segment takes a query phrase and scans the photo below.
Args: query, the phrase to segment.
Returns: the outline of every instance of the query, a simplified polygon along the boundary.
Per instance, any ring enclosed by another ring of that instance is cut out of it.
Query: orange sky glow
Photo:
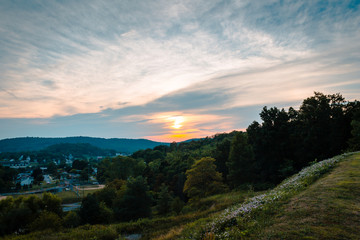
[[[165,113],[158,114],[151,116],[149,122],[156,123],[160,123],[163,127],[164,131],[162,134],[151,136],[147,136],[145,137],[153,141],[170,142],[179,142],[190,139],[204,137],[216,134],[216,132],[211,131],[210,127],[206,126],[206,123],[218,124],[220,123],[223,127],[227,127],[226,117],[222,117],[215,115],[209,115],[193,114],[177,112],[167,112]],[[229,126],[229,130],[231,129]]]

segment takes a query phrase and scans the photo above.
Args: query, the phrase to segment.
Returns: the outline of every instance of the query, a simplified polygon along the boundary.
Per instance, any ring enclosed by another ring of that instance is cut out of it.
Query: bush
[[[62,221],[58,215],[52,212],[43,211],[41,214],[34,222],[30,224],[30,230],[33,231],[44,230],[49,229],[54,230],[56,231],[60,229],[62,225]]]
[[[69,211],[65,217],[64,216],[63,222],[63,226],[69,228],[73,228],[79,226],[81,222],[81,218],[80,217],[76,212],[72,211]]]

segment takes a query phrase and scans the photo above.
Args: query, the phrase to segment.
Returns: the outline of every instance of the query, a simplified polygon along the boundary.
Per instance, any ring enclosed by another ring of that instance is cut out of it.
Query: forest
[[[314,95],[305,99],[298,110],[291,107],[287,110],[274,107],[264,107],[260,114],[261,122],[254,122],[249,125],[245,132],[235,131],[228,133],[221,133],[194,141],[178,143],[174,142],[169,145],[162,145],[138,151],[129,156],[108,157],[97,164],[97,180],[105,184],[105,188],[83,198],[80,209],[66,213],[57,207],[59,200],[54,196],[45,194],[42,200],[32,197],[2,200],[0,206],[1,235],[12,233],[24,233],[46,229],[70,228],[85,224],[105,224],[132,221],[143,218],[153,218],[159,216],[176,216],[209,206],[200,205],[201,199],[219,193],[230,193],[238,189],[264,190],[274,187],[284,179],[311,164],[347,151],[360,150],[360,103],[356,101],[346,101],[341,94],[326,95],[315,91]],[[20,222],[15,221],[20,215],[24,220]],[[54,224],[49,224],[51,218]],[[52,204],[46,204],[47,200]]]

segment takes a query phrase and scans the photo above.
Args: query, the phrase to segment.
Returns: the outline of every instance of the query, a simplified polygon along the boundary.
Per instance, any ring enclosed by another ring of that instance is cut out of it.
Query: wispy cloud
[[[274,103],[298,102],[315,91],[340,92],[346,97],[352,99],[359,95],[360,83],[360,57],[359,3],[352,1],[223,1],[219,0],[203,1],[111,1],[63,2],[41,1],[21,3],[4,0],[0,4],[0,118],[46,118],[87,114],[109,115],[107,121],[119,123],[151,125],[159,135],[170,134],[163,123],[148,118],[158,119],[159,114],[172,112],[184,116],[202,116],[203,122],[191,119],[195,122],[191,129],[198,129],[197,135],[224,129],[239,128],[232,120],[221,126],[215,124],[225,118],[239,119],[230,110]],[[127,117],[117,115],[117,110],[122,110]],[[130,112],[136,109],[142,113]],[[199,127],[207,123],[209,127]]]

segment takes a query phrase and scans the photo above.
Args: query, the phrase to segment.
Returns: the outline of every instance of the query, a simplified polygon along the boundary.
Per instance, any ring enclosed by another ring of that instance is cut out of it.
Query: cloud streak
[[[148,128],[152,127],[154,132],[169,139],[171,135],[163,122],[152,120],[165,113],[176,113],[180,116],[201,116],[203,122],[193,118],[194,136],[245,127],[234,122],[245,117],[231,112],[235,109],[258,108],[262,105],[295,102],[311,95],[313,91],[340,92],[348,99],[357,98],[360,87],[360,43],[360,23],[359,4],[353,1],[312,2],[294,1],[173,1],[157,0],[149,2],[137,1],[89,1],[85,4],[77,1],[63,2],[35,1],[26,3],[8,0],[0,2],[0,115],[2,119],[57,119],[90,114],[92,119],[99,119],[95,116],[109,116],[98,123],[112,123],[141,124],[144,136],[156,136]],[[227,119],[225,124],[219,124],[223,119]]]

